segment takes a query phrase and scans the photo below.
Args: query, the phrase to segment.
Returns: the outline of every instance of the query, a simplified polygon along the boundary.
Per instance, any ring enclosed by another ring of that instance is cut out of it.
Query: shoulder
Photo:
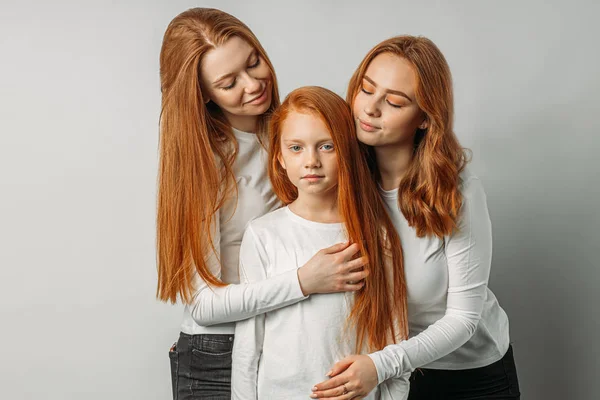
[[[487,199],[482,182],[472,171],[465,169],[461,174],[460,190],[462,195],[462,204],[459,216],[458,225],[463,227],[458,230],[466,229],[465,232],[469,232],[476,227],[482,227],[489,226],[490,222],[489,212],[487,204]]]
[[[241,257],[249,251],[258,252],[265,260],[267,257],[268,249],[273,247],[273,243],[278,241],[278,239],[286,230],[284,221],[287,217],[284,208],[281,208],[254,219],[248,222],[243,237],[240,250]]]
[[[284,225],[287,218],[286,206],[278,209],[251,220],[247,226],[247,230],[252,231],[256,235],[260,234],[264,234],[267,232],[272,231],[278,227]]]
[[[483,199],[485,202],[485,193],[483,185],[481,181],[477,175],[467,166],[460,174],[460,178],[459,189],[464,198],[468,201],[474,199]]]

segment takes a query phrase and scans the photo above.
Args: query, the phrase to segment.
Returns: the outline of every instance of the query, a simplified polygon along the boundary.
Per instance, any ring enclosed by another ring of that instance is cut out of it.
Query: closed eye
[[[402,105],[394,104],[389,101],[386,101],[389,105],[395,108],[399,108],[398,109],[403,107]]]
[[[252,64],[247,67],[248,69],[252,69],[257,67],[259,66],[261,61],[260,58],[261,57],[257,57],[256,61]],[[237,80],[238,79],[234,79],[231,84],[227,86],[221,87],[222,90],[229,90],[236,86],[235,85]]]
[[[230,85],[220,88],[224,90],[229,90],[233,88],[235,86],[237,79],[234,79]]]
[[[255,68],[259,66],[260,64],[260,57],[257,57],[257,59],[253,64],[248,66],[249,69]]]

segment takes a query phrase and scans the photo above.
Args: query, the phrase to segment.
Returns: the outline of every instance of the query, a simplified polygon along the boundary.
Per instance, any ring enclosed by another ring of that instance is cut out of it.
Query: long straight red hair
[[[179,14],[169,25],[164,36],[160,57],[160,75],[162,98],[162,109],[160,119],[160,160],[158,190],[157,231],[157,251],[158,279],[157,296],[160,300],[175,302],[178,296],[185,302],[189,302],[193,294],[193,277],[196,272],[208,285],[225,286],[223,282],[212,274],[206,261],[215,250],[212,244],[211,228],[216,211],[221,207],[228,196],[238,194],[232,167],[237,155],[238,145],[230,125],[217,105],[212,102],[205,104],[200,86],[199,67],[203,56],[209,51],[221,45],[233,36],[240,37],[257,50],[260,56],[270,69],[272,77],[272,101],[269,110],[259,118],[257,132],[259,136],[266,136],[267,117],[279,104],[278,86],[272,65],[264,49],[249,28],[236,18],[220,10],[207,8],[194,8]]]
[[[313,115],[325,124],[332,138],[338,161],[338,181],[337,194],[339,211],[350,241],[359,244],[361,256],[368,256],[370,276],[365,280],[365,286],[355,294],[355,301],[348,320],[356,326],[357,337],[356,350],[360,352],[365,343],[369,350],[379,350],[389,343],[408,337],[407,308],[407,296],[400,239],[386,211],[356,138],[355,127],[350,108],[343,99],[331,91],[321,87],[303,87],[292,91],[273,115],[270,124],[269,157],[269,174],[275,193],[286,205],[298,198],[298,192],[280,164],[282,127],[288,115],[293,112]]]
[[[429,127],[425,130],[417,130],[415,137],[415,147],[413,159],[399,186],[399,206],[409,225],[415,228],[417,235],[421,237],[429,235],[441,237],[451,234],[456,227],[462,198],[459,188],[460,181],[459,176],[468,161],[468,152],[461,147],[453,130],[453,94],[451,73],[445,57],[432,41],[424,37],[406,36],[397,36],[384,41],[375,46],[365,57],[351,78],[347,91],[347,101],[353,107],[356,96],[361,88],[363,78],[370,63],[378,54],[389,53],[404,58],[412,64],[417,80],[415,91],[417,104],[426,115]],[[378,179],[378,172],[373,149],[369,148],[369,165]]]

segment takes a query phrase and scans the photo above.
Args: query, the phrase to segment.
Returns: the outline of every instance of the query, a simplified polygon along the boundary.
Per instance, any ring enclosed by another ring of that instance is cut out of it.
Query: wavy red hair
[[[375,46],[365,57],[351,78],[347,91],[347,100],[353,107],[355,98],[361,88],[362,80],[371,61],[379,54],[390,53],[406,59],[412,64],[417,80],[415,91],[417,104],[426,115],[429,127],[425,130],[417,130],[415,137],[415,147],[413,159],[399,186],[399,206],[404,216],[420,237],[431,235],[441,237],[451,234],[456,227],[462,198],[459,188],[460,181],[459,176],[468,161],[467,151],[461,147],[453,130],[453,94],[451,73],[445,57],[432,41],[424,37],[406,36],[397,36],[384,41]],[[369,149],[370,158],[369,165],[377,179],[378,175],[373,149]]]
[[[365,343],[370,350],[379,350],[389,343],[408,336],[406,284],[404,274],[401,243],[378,192],[355,134],[355,126],[350,108],[344,100],[333,92],[321,87],[303,87],[292,91],[273,115],[270,124],[269,157],[269,174],[275,193],[286,204],[293,202],[298,196],[297,188],[293,185],[279,161],[281,154],[281,137],[283,124],[289,114],[295,112],[313,115],[322,121],[330,132],[338,160],[338,186],[337,191],[339,211],[350,241],[359,244],[361,256],[368,256],[370,274],[364,287],[355,294],[355,301],[348,320],[356,325],[357,339],[356,350],[360,351]]]
[[[175,302],[178,296],[185,302],[191,301],[194,289],[192,282],[195,272],[210,285],[222,286],[226,285],[210,272],[206,263],[209,253],[215,251],[212,244],[211,229],[216,211],[221,207],[228,196],[237,193],[232,167],[237,155],[238,145],[230,125],[217,105],[212,102],[205,104],[200,86],[199,67],[204,54],[235,36],[240,37],[257,50],[260,56],[268,66],[272,75],[272,102],[268,111],[259,118],[257,134],[265,136],[268,116],[279,104],[278,86],[272,65],[264,49],[249,28],[236,18],[220,10],[207,8],[194,8],[181,13],[171,21],[164,36],[160,57],[160,77],[162,97],[162,107],[160,119],[160,160],[158,190],[157,231],[157,252],[158,278],[157,297],[161,300]]]

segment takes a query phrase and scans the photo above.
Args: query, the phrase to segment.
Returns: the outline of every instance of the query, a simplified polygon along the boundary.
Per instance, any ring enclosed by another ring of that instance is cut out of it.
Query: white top
[[[238,188],[238,199],[232,198],[227,201],[216,214],[212,232],[213,243],[221,258],[221,264],[217,260],[217,255],[213,254],[209,257],[208,264],[214,276],[231,285],[211,288],[196,273],[194,284],[196,291],[190,304],[185,306],[184,315],[181,331],[188,334],[225,334],[234,333],[235,326],[233,322],[275,309],[304,299],[296,271],[290,271],[263,282],[239,285],[238,263],[240,246],[244,230],[250,220],[281,206],[272,189],[267,171],[267,152],[260,144],[256,135],[233,129],[239,148],[238,155],[234,163],[233,168]]]
[[[476,368],[488,365],[502,358],[509,346],[509,328],[507,316],[488,287],[492,253],[492,242],[491,225],[482,184],[476,176],[465,170],[461,175],[461,192],[463,196],[463,205],[460,212],[458,228],[454,233],[441,239],[434,237],[418,237],[401,212],[398,203],[398,190],[380,191],[402,242],[408,294],[408,305],[409,339],[370,355],[377,368],[379,382],[419,367],[455,370]]]
[[[232,387],[232,399],[276,399],[308,399],[314,385],[326,379],[325,375],[334,363],[346,356],[354,353],[355,335],[354,325],[346,324],[353,302],[353,293],[315,294],[307,300],[239,322],[236,327],[233,354]],[[319,223],[304,219],[285,207],[250,222],[244,235],[240,252],[240,274],[244,282],[256,282],[290,271],[294,271],[306,262],[320,249],[346,240],[347,236],[341,223]],[[404,386],[397,385],[397,394],[389,399],[404,399],[409,388],[406,381]],[[378,390],[371,393],[366,399],[379,399]]]

